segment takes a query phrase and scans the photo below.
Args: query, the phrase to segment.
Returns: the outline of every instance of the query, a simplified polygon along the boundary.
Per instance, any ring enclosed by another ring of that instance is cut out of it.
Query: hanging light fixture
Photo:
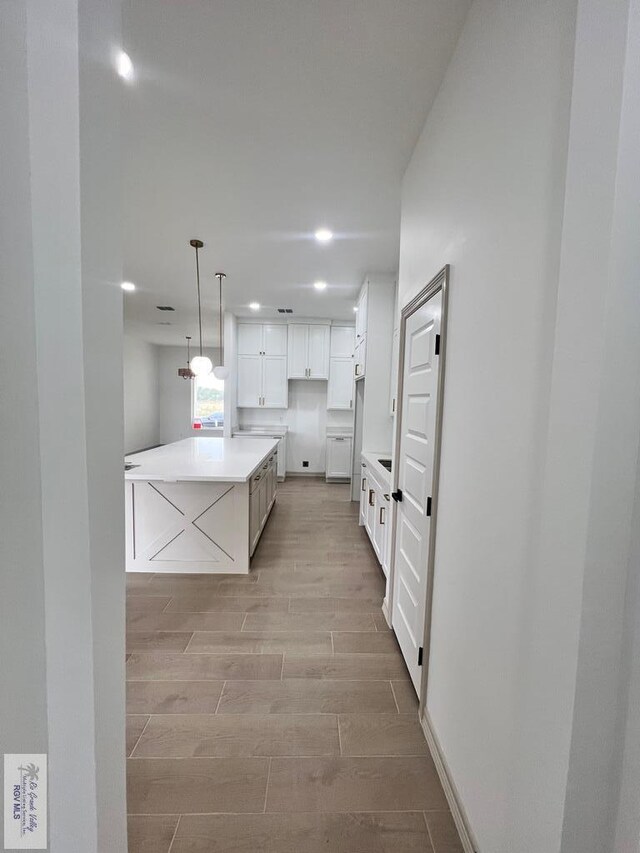
[[[199,355],[195,357],[191,360],[190,367],[195,376],[205,376],[212,372],[212,362],[208,357],[203,355],[202,340],[202,320],[199,265],[199,251],[204,245],[202,241],[198,239],[190,239],[190,245],[195,249],[196,261],[196,272],[198,305],[199,339]]]
[[[223,305],[223,280],[227,275],[221,271],[215,274],[219,282],[219,335],[220,347],[219,351],[220,365],[214,367],[213,372],[214,376],[219,380],[223,380],[227,378],[229,374],[229,369],[224,364],[225,359],[224,348],[224,328]]]
[[[178,376],[185,379],[191,379],[195,378],[195,374],[190,366],[190,346],[191,336],[186,336],[187,346],[187,368],[183,367],[178,369]]]

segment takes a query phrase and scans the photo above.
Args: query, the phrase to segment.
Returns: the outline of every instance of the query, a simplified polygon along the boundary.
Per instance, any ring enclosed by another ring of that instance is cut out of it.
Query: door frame
[[[402,429],[406,327],[408,318],[438,293],[442,292],[442,311],[440,327],[439,372],[438,377],[434,450],[431,520],[427,555],[428,565],[424,632],[423,637],[423,659],[419,699],[419,714],[421,719],[426,709],[426,698],[430,653],[435,549],[438,507],[444,392],[450,266],[446,264],[437,274],[409,303],[402,308],[399,333],[399,351],[394,453],[394,459],[399,461]],[[395,510],[392,529],[391,558],[389,589],[390,621],[393,625],[393,617],[395,582],[395,562],[397,515]],[[393,477],[393,491],[399,488],[399,470],[394,464]]]

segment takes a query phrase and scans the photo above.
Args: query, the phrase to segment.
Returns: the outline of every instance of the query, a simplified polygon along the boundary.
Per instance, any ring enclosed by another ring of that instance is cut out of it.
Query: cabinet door
[[[344,437],[329,437],[327,440],[327,453],[326,476],[336,478],[349,479],[351,470],[351,452],[352,442],[350,438]]]
[[[270,356],[287,356],[287,326],[283,324],[265,324],[263,327],[263,354]]]
[[[375,524],[376,512],[376,502],[375,498],[376,492],[374,487],[372,481],[368,478],[366,493],[366,510],[365,527],[373,544]]]
[[[308,336],[309,340],[308,351],[308,378],[315,379],[329,379],[329,373],[330,327],[325,325],[310,325]]]
[[[262,386],[263,406],[269,408],[287,408],[288,402],[287,361],[286,356],[262,356]]]
[[[383,497],[384,501],[383,508],[383,517],[384,531],[382,541],[382,556],[381,563],[383,571],[386,577],[389,577],[390,557],[390,546],[391,538],[390,534],[391,522],[391,516],[392,508],[389,500]]]
[[[307,369],[308,365],[307,361],[308,351],[309,329],[308,325],[298,324],[290,324],[288,327],[288,378],[292,379],[301,378],[307,378]]]
[[[327,393],[327,409],[351,409],[353,400],[353,358],[332,358],[330,360],[330,369]]]
[[[263,349],[262,343],[263,341],[263,326],[258,324],[239,323],[237,332],[238,350],[238,355],[260,355]]]
[[[360,499],[360,521],[362,525],[366,524],[368,490],[368,481],[366,469],[361,466]]]
[[[399,359],[399,329],[395,329],[393,333],[392,346],[391,374],[390,379],[390,395],[389,404],[390,414],[394,416],[397,406],[396,404],[397,394]]]
[[[268,511],[267,494],[267,483],[266,470],[263,475],[258,488],[259,502],[259,506],[260,528],[264,525]]]
[[[260,510],[259,489],[257,488],[250,497],[250,521],[249,525],[250,529],[249,539],[250,543],[250,553],[253,553],[260,534]]]
[[[373,535],[372,544],[381,564],[384,556],[385,519],[386,507],[386,502],[381,492],[375,491],[375,514],[373,528]]]
[[[355,336],[355,329],[351,326],[331,326],[331,337],[330,354],[331,358],[350,358],[353,356]]]
[[[354,375],[355,379],[359,379],[365,375],[366,361],[366,339],[363,338],[356,343],[354,358]]]
[[[286,436],[280,439],[278,446],[277,471],[277,476],[284,479],[286,474]]]
[[[237,393],[237,403],[238,407],[259,407],[261,402],[262,388],[262,357],[258,355],[238,355],[238,362]]]

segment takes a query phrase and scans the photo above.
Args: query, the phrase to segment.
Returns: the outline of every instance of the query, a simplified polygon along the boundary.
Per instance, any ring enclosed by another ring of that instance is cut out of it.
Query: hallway
[[[278,499],[247,576],[127,575],[127,748],[130,853],[413,853],[458,853],[461,849],[417,717],[417,701],[393,635],[388,629],[380,609],[384,580],[365,533],[357,525],[357,505],[349,501],[349,487],[316,480],[291,480],[278,486]]]

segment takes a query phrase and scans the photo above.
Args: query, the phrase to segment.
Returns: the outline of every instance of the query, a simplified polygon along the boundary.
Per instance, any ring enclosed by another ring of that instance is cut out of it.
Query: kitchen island
[[[126,570],[141,572],[205,573],[249,573],[251,558],[276,498],[277,480],[277,440],[269,439],[201,438],[187,439],[125,457],[126,541]]]

